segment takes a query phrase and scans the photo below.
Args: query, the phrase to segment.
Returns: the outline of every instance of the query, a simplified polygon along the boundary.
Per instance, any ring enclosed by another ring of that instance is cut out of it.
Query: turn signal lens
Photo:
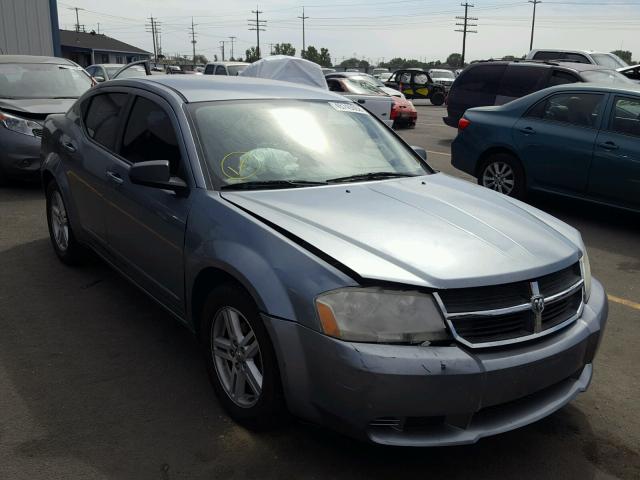
[[[462,117],[459,121],[458,125],[458,129],[461,130],[463,130],[467,128],[471,123],[467,118]]]
[[[337,324],[333,311],[330,306],[320,301],[316,301],[317,310],[322,326],[324,333],[331,336],[336,337],[340,337],[340,331]]]

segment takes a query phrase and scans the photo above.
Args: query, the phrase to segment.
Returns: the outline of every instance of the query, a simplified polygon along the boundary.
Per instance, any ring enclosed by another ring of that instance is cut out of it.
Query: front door
[[[624,96],[614,96],[608,121],[597,137],[593,163],[589,180],[589,195],[595,197],[634,208],[638,208],[640,204],[640,97]]]
[[[593,93],[575,92],[563,92],[548,97],[542,100],[526,113],[515,125],[513,134],[517,150],[524,165],[529,185],[556,190],[578,193],[586,193],[590,165],[592,160],[594,146],[600,124],[606,95]]]
[[[411,87],[413,94],[412,98],[417,99],[428,99],[431,92],[430,91],[431,81],[427,73],[423,72],[412,72]]]
[[[190,175],[176,117],[168,103],[152,94],[140,92],[133,102],[124,131],[118,161],[113,163],[109,172],[112,187],[109,198],[111,207],[107,214],[107,225],[110,248],[125,272],[178,316],[184,316],[184,271],[183,252],[185,231],[190,198],[178,195],[171,191],[138,185],[131,183],[128,174],[131,165],[140,162],[154,160],[169,160],[172,176],[182,177],[188,184]]]
[[[105,194],[108,187],[106,173],[113,160],[117,146],[117,141],[121,128],[125,108],[129,97],[126,93],[113,92],[94,95],[83,102],[80,109],[83,119],[73,131],[78,131],[75,135],[63,134],[60,139],[61,151],[65,158],[64,162],[72,196],[72,201],[80,219],[80,224],[93,243],[102,246],[106,245],[107,239],[105,216],[106,208]]]

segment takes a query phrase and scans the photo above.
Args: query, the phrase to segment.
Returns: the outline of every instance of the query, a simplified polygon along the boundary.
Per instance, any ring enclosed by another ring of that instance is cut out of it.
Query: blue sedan
[[[640,211],[640,90],[627,86],[620,88],[587,84],[570,84],[543,90],[499,107],[484,107],[469,109],[460,121],[458,135],[452,145],[452,165],[476,177],[479,184],[507,195],[522,199],[529,190],[544,191],[637,211]]]

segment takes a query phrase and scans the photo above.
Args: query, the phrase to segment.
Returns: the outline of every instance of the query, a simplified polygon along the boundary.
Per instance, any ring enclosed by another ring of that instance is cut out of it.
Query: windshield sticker
[[[328,102],[335,110],[343,112],[356,113],[361,113],[366,114],[367,112],[357,104],[353,103],[342,102],[338,103],[334,102]]]

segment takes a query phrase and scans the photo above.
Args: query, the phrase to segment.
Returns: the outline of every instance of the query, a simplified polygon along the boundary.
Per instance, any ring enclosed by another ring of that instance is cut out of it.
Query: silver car
[[[463,444],[531,423],[560,408],[589,386],[595,356],[607,317],[607,301],[602,285],[591,277],[586,250],[577,230],[517,200],[432,170],[423,158],[424,150],[411,148],[382,123],[356,104],[328,91],[287,83],[250,78],[158,76],[107,82],[86,93],[67,114],[50,116],[44,125],[42,178],[46,191],[48,224],[54,251],[65,264],[80,263],[85,248],[92,249],[198,335],[217,397],[235,420],[251,427],[277,426],[286,412],[371,442],[396,445],[426,446]]]

